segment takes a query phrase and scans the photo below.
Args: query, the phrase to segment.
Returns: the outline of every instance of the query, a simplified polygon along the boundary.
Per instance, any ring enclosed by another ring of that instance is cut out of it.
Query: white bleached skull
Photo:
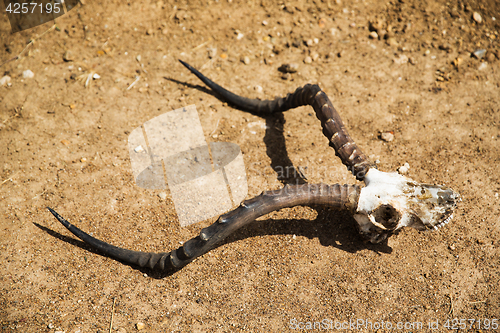
[[[457,203],[461,200],[459,194],[444,186],[437,185],[421,184],[396,173],[387,173],[370,168],[365,177],[366,187],[361,189],[357,210],[354,216],[360,233],[372,243],[380,243],[397,230],[406,226],[421,230],[437,229],[450,221]]]

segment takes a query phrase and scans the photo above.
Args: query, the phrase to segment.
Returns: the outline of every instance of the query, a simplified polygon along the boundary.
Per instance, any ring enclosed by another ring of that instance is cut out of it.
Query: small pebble
[[[409,59],[407,55],[402,54],[397,58],[393,59],[394,63],[398,64],[399,65],[405,64],[408,63]]]
[[[142,58],[141,55],[137,55],[136,58],[137,61],[140,62]]]
[[[238,39],[236,40],[241,40],[244,36],[244,34],[240,32],[238,33],[236,38]]]
[[[263,19],[262,24],[263,26],[267,26],[268,25],[268,21],[264,20]]]
[[[11,77],[7,75],[3,76],[0,80],[0,86],[2,86],[6,85],[11,82]]]
[[[71,51],[67,50],[63,55],[63,60],[67,62],[74,61],[75,58],[74,55]]]
[[[444,43],[446,44],[442,44],[437,47],[441,50],[443,50],[447,52],[447,53],[451,53],[453,50],[452,46],[448,43]]]
[[[137,322],[139,323],[136,323],[136,326],[137,330],[141,330],[145,328],[145,324],[141,322]]]
[[[369,31],[377,31],[377,32],[383,29],[384,27],[384,23],[383,21],[379,19],[380,20],[370,21],[368,23],[368,27]]]
[[[245,56],[242,58],[242,62],[247,65],[250,64],[250,58],[248,56]]]
[[[291,74],[289,73],[285,73],[281,76],[283,80],[290,80],[291,78]]]
[[[454,7],[451,11],[451,17],[455,18],[459,18],[460,16],[460,15],[457,9],[455,8]]]
[[[460,57],[458,57],[452,61],[452,64],[456,67],[458,68],[463,62],[463,59]]]
[[[378,31],[378,35],[380,40],[388,38],[389,37],[386,37],[388,34],[387,30],[383,29],[382,29]]]
[[[137,153],[143,152],[144,150],[144,148],[140,145],[133,150]]]
[[[480,49],[475,51],[472,53],[472,56],[478,59],[482,59],[485,55],[486,54],[486,50],[484,49]]]
[[[483,62],[479,65],[478,70],[484,70],[488,67],[487,62]]]
[[[482,22],[482,18],[481,15],[477,12],[473,12],[473,13],[472,17],[475,22],[479,24],[483,23]]]
[[[23,78],[27,78],[29,79],[34,77],[34,73],[30,70],[27,70],[23,71]]]
[[[308,39],[306,42],[307,46],[313,46],[314,43],[312,39]]]
[[[255,91],[260,94],[261,93],[263,92],[263,88],[259,85],[256,85],[254,88]]]
[[[283,64],[280,68],[279,70],[285,73],[294,73],[298,71],[299,65],[296,63],[291,63],[289,64]]]
[[[394,140],[394,132],[392,131],[385,131],[380,134],[380,138],[385,141],[388,142],[390,142]]]
[[[279,54],[283,51],[283,47],[279,45],[273,45],[273,53],[278,54]]]
[[[496,59],[495,53],[494,55],[492,52],[487,52],[486,57],[486,61],[491,62],[495,61]]]
[[[154,32],[152,28],[148,28],[150,29],[147,29],[146,34],[149,35],[153,35]]]
[[[80,162],[84,163],[85,162],[88,160],[84,157],[83,156],[80,160]]]
[[[378,33],[376,31],[372,31],[369,35],[369,38],[374,39],[378,39]]]
[[[96,80],[100,79],[100,75],[96,73],[94,73],[92,77],[94,77],[92,78]]]
[[[408,62],[413,65],[416,65],[417,62],[416,62],[415,58],[411,57],[408,57]]]
[[[302,45],[302,40],[299,38],[294,38],[292,42],[292,46],[298,48]]]
[[[456,248],[455,244],[451,244],[450,246],[449,244],[449,249],[451,250],[455,250]]]
[[[311,55],[311,57],[313,61],[317,61],[319,58],[319,54],[316,52],[312,52]]]
[[[53,329],[55,327],[54,324],[50,323],[46,326],[50,329]]]
[[[167,196],[166,192],[160,192],[158,195],[158,197],[162,200],[164,200],[168,197]]]
[[[208,57],[211,59],[212,59],[216,56],[217,52],[217,48],[209,48],[211,47],[207,48]]]
[[[312,62],[312,58],[310,56],[306,56],[304,60],[304,63],[309,64],[313,63]]]
[[[395,47],[396,46],[398,46],[398,43],[394,37],[389,37],[386,41],[387,45]]]
[[[398,170],[399,173],[403,175],[407,173],[408,173],[409,169],[410,169],[410,165],[408,163],[404,163],[404,165],[399,167]]]
[[[162,31],[163,36],[164,35],[167,35],[169,32],[170,31],[166,28],[165,27]]]

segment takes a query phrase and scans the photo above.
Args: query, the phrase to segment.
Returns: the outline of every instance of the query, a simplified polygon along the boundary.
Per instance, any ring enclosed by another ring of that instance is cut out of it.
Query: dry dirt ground
[[[168,1],[88,1],[56,21],[58,28],[42,36],[21,57],[0,67],[0,76],[9,75],[12,81],[0,89],[0,331],[4,332],[108,332],[113,317],[111,332],[133,332],[143,322],[142,332],[278,332],[300,330],[323,320],[320,330],[339,331],[343,322],[363,323],[359,331],[437,332],[460,327],[459,319],[467,319],[465,331],[488,331],[496,326],[486,320],[500,319],[500,157],[499,49],[500,5],[495,0],[397,1]],[[311,107],[303,107],[266,119],[233,109],[210,93],[176,60],[182,58],[220,84],[248,97],[269,98],[290,92],[307,83],[319,83],[339,111],[352,137],[383,171],[394,171],[406,162],[410,165],[408,175],[418,181],[449,185],[463,197],[452,222],[440,231],[423,233],[407,228],[381,245],[368,245],[358,234],[350,214],[298,206],[270,214],[232,235],[225,243],[171,276],[159,276],[106,258],[74,238],[44,207],[49,206],[80,228],[115,245],[142,251],[171,251],[216,219],[180,228],[171,198],[160,199],[160,191],[138,188],[133,179],[127,145],[128,134],[150,118],[195,103],[207,141],[233,142],[241,146],[247,170],[249,198],[294,180],[272,171],[281,166],[300,166],[309,183],[355,183],[327,143]],[[0,22],[0,62],[19,54],[29,40],[49,29],[53,22],[13,35],[5,14]],[[299,65],[298,72],[284,75],[277,68],[293,62]],[[394,141],[384,141],[378,136],[385,131],[394,131]],[[95,73],[101,76],[85,88],[85,75]],[[29,68],[35,77],[22,78]],[[473,19],[474,11],[481,16],[480,24]]]

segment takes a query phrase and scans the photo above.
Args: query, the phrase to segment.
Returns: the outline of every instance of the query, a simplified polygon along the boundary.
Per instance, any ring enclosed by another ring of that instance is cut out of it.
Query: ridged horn
[[[313,107],[317,117],[321,122],[323,133],[328,139],[330,144],[335,150],[336,154],[358,180],[363,180],[367,171],[375,166],[361,150],[350,136],[339,115],[326,94],[322,91],[318,85],[314,85],[308,84],[303,87],[298,88],[294,93],[288,94],[283,98],[279,97],[272,100],[265,100],[251,99],[239,96],[227,90],[209,79],[197,70],[182,60],[180,62],[210,88],[222,97],[222,99],[231,104],[244,111],[262,115],[286,111],[300,106],[309,105]]]
[[[202,229],[198,236],[188,241],[178,249],[167,253],[148,253],[120,248],[97,239],[89,235],[67,221],[51,208],[47,207],[57,220],[77,237],[105,255],[125,263],[161,271],[178,269],[186,265],[198,257],[208,252],[224,239],[237,230],[253,221],[258,217],[279,209],[301,205],[314,205],[327,206],[339,210],[347,210],[352,213],[356,211],[360,190],[358,185],[347,185],[303,184],[301,185],[288,185],[279,190],[264,192],[255,198],[245,201],[236,209],[219,217],[215,223],[206,228]]]

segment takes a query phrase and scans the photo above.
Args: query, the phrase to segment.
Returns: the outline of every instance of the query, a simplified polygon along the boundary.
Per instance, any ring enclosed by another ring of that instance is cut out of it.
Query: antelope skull
[[[364,181],[367,186],[361,189],[357,209],[354,215],[360,234],[367,238],[373,243],[379,243],[400,228],[407,226],[420,230],[437,229],[450,221],[453,216],[453,212],[460,197],[457,193],[444,186],[438,185],[421,184],[409,178],[396,173],[388,173],[372,168],[366,173]]]

